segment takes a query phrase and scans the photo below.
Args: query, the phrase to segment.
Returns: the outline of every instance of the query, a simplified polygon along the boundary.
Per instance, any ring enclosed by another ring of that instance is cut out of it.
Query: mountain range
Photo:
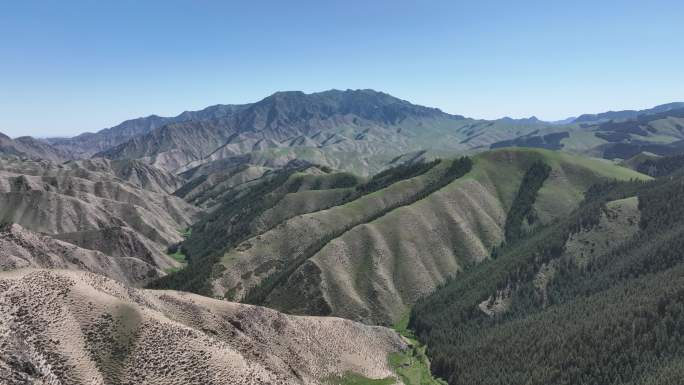
[[[264,383],[341,385],[548,384],[671,384],[684,380],[684,296],[681,292],[684,158],[684,103],[672,103],[645,110],[587,114],[553,123],[534,118],[479,120],[416,105],[375,90],[332,90],[317,93],[279,92],[252,104],[215,106],[170,117],[149,116],[71,138],[0,137],[0,382],[11,384],[257,384]]]
[[[5,154],[60,161],[92,157],[114,159],[140,159],[146,163],[177,174],[205,164],[228,159],[262,167],[280,167],[294,158],[363,175],[373,174],[394,164],[416,158],[429,159],[446,156],[453,152],[474,153],[492,148],[516,146],[562,149],[572,152],[610,159],[626,159],[644,151],[662,155],[676,153],[682,147],[684,103],[671,103],[640,111],[631,110],[582,115],[559,123],[544,122],[535,118],[523,119],[504,118],[488,121],[447,114],[438,109],[419,106],[384,93],[371,90],[332,90],[317,93],[279,92],[254,103],[239,105],[215,105],[199,111],[187,111],[175,117],[150,116],[126,121],[114,127],[69,138],[50,138],[43,140],[3,137],[0,151]]]

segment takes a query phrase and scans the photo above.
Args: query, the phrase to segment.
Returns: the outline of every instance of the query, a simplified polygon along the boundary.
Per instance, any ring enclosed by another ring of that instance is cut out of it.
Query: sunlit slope
[[[448,277],[471,263],[476,263],[487,257],[494,246],[501,243],[506,215],[526,171],[537,159],[547,163],[553,170],[539,193],[535,208],[542,222],[566,214],[578,204],[585,189],[598,180],[644,178],[641,174],[606,162],[543,150],[503,149],[475,155],[470,172],[425,195],[425,188],[441,179],[453,161],[443,161],[423,174],[394,184],[346,203],[323,210],[295,216],[227,251],[212,278],[214,295],[266,304],[285,311],[308,314],[332,314],[370,322],[389,323],[396,321],[418,298],[431,292]]]
[[[326,378],[353,373],[360,378],[381,379],[395,377],[388,356],[407,347],[397,333],[386,328],[361,324],[338,318],[289,316],[267,308],[227,302],[182,292],[134,289],[102,276],[81,271],[25,269],[0,273],[0,377],[2,384],[162,384],[177,385],[231,384],[296,384],[303,385],[324,384]]]
[[[639,182],[606,183],[592,188],[578,209],[549,225],[498,250],[495,258],[463,273],[413,307],[409,323],[421,341],[428,344],[433,373],[453,384],[567,384],[590,383],[633,384],[681,384],[683,355],[681,348],[682,302],[682,247],[684,190],[680,175],[669,175],[647,183]]]
[[[17,224],[4,228],[12,230],[2,231],[6,248],[0,248],[0,260],[4,270],[30,266],[38,267],[80,269],[91,271],[134,285],[141,285],[165,275],[167,271],[181,266],[166,254],[167,247],[183,240],[181,232],[194,221],[200,210],[177,197],[167,195],[181,183],[181,179],[137,161],[112,161],[96,159],[63,163],[14,159],[0,159],[0,224]]]

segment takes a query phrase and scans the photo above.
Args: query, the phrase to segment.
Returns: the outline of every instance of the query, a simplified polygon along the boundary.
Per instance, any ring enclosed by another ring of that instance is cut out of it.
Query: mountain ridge
[[[70,154],[54,147],[42,141],[29,136],[22,136],[13,139],[6,135],[0,132],[0,155],[23,158],[38,159],[43,159],[51,161],[60,162],[68,160],[72,158]]]
[[[575,118],[572,118],[572,122],[577,123],[594,122],[604,120],[621,120],[633,118],[636,118],[641,115],[648,115],[666,112],[671,110],[684,108],[684,102],[671,102],[663,104],[650,108],[641,110],[627,110],[609,111],[593,114],[583,114]]]
[[[378,171],[398,156],[432,147],[439,151],[467,150],[478,146],[481,141],[492,142],[487,138],[512,137],[529,132],[546,124],[536,119],[503,119],[493,122],[479,121],[445,113],[438,109],[416,105],[382,92],[367,89],[363,90],[332,90],[308,94],[298,91],[278,92],[246,107],[231,115],[211,120],[170,123],[96,155],[109,158],[142,158],[153,164],[171,171],[185,170],[179,167],[184,164],[197,164],[258,152],[269,158],[284,156],[295,157],[336,168],[343,167],[346,159],[355,157],[367,165],[355,165],[355,171],[365,174]],[[473,136],[480,136],[477,140],[470,142]]]
[[[226,195],[215,200],[207,215],[194,225],[192,233],[182,245],[191,264],[176,276],[164,277],[152,287],[190,290],[203,294],[267,305],[298,314],[336,315],[372,323],[393,324],[413,301],[432,290],[466,265],[478,263],[501,241],[507,211],[526,168],[538,158],[552,165],[551,175],[543,188],[535,211],[538,223],[550,223],[556,215],[569,212],[581,199],[583,191],[594,182],[614,178],[648,178],[640,174],[599,160],[588,160],[567,154],[535,149],[502,149],[474,155],[474,170],[442,186],[443,177],[456,161],[446,160],[399,166],[367,179],[356,179],[344,173],[327,173],[316,167],[266,173],[241,185],[229,185]],[[199,190],[193,199],[199,199],[204,192],[219,196],[210,190]],[[433,239],[420,237],[425,232],[431,232]]]
[[[346,90],[331,90],[309,93],[299,91],[279,91],[250,104],[218,104],[195,111],[185,111],[174,117],[149,116],[126,121],[95,133],[85,133],[72,138],[51,138],[40,140],[29,138],[0,138],[0,152],[14,156],[41,157],[57,161],[88,157],[103,157],[113,159],[136,159],[173,173],[181,173],[203,164],[229,159],[240,159],[258,167],[279,167],[294,158],[363,175],[374,174],[390,166],[397,159],[410,158],[409,154],[421,152],[424,159],[428,160],[454,153],[474,153],[505,146],[537,147],[562,150],[610,159],[626,159],[644,150],[665,156],[684,149],[683,118],[678,118],[675,113],[684,103],[674,102],[643,110],[626,110],[582,115],[571,121],[545,122],[536,118],[483,120],[445,113],[439,109],[417,105],[383,92],[370,89]],[[638,128],[618,128],[630,124],[640,125],[640,121],[661,115],[660,121],[649,125],[647,132]]]

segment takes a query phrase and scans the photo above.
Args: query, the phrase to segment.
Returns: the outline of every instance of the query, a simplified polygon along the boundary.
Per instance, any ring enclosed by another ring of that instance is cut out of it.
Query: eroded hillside
[[[144,250],[126,250],[126,245],[114,242],[120,237],[113,237],[106,243],[109,250],[100,250],[87,244],[78,247],[78,242],[67,242],[48,236],[29,231],[16,224],[7,224],[0,227],[0,270],[4,271],[28,268],[38,268],[83,270],[109,277],[130,285],[140,286],[164,275],[166,270],[178,267],[178,263],[170,259],[165,254],[153,255],[154,246]],[[112,250],[122,245],[121,250]],[[136,244],[129,239],[130,244]],[[71,241],[68,236],[64,239]]]
[[[7,246],[0,252],[0,256],[4,269],[26,266],[81,269],[91,271],[138,286],[181,266],[166,254],[167,247],[183,240],[181,233],[193,222],[200,210],[179,198],[170,195],[166,192],[174,189],[181,183],[179,178],[136,161],[117,161],[99,160],[77,161],[58,164],[47,161],[35,161],[6,158],[0,161],[0,222],[17,225],[4,227],[4,240]]]
[[[79,384],[284,384],[321,384],[328,378],[353,374],[361,378],[390,379],[395,377],[388,356],[407,347],[398,334],[386,328],[368,326],[337,318],[295,317],[264,308],[221,301],[186,293],[133,289],[99,275],[74,271],[32,269],[0,273],[0,378],[4,383]]]

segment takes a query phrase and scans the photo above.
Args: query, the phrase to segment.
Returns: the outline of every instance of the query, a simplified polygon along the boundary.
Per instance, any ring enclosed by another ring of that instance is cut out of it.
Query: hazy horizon
[[[561,5],[530,1],[515,2],[493,1],[482,4],[431,1],[428,6],[409,1],[347,2],[342,3],[307,1],[288,3],[270,1],[248,4],[213,1],[122,1],[106,3],[83,0],[66,2],[32,0],[0,4],[0,33],[9,37],[0,42],[5,59],[0,62],[0,131],[12,137],[27,135],[41,137],[70,136],[114,126],[125,120],[150,115],[171,116],[217,104],[251,103],[280,90],[301,90],[308,93],[329,89],[370,88],[422,105],[440,108],[445,112],[483,119],[535,117],[549,121],[610,110],[642,109],[683,99],[684,72],[679,69],[684,53],[671,44],[673,37],[684,35],[684,25],[677,19],[684,9],[682,2],[659,0],[646,5],[637,1],[575,2]]]

